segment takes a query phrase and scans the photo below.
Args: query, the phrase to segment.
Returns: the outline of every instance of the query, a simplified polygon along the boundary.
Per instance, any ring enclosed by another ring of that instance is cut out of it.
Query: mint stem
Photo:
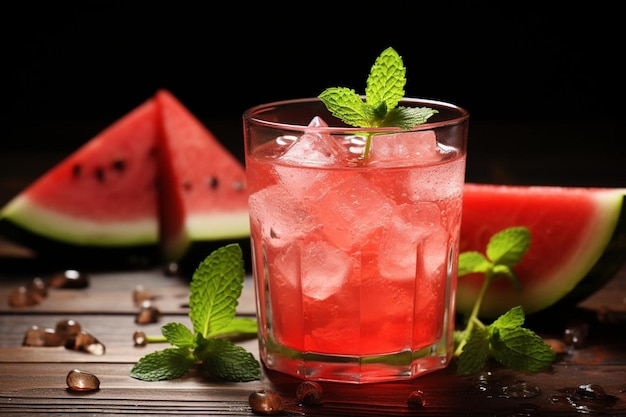
[[[167,339],[164,337],[166,336],[158,335],[146,335],[146,343],[163,343],[167,342]]]
[[[366,133],[366,139],[365,148],[363,152],[362,159],[364,160],[368,158],[370,152],[373,135],[372,133]]]
[[[466,329],[464,330],[462,339],[455,350],[454,355],[458,357],[461,353],[465,345],[475,326],[479,326],[481,328],[485,327],[483,323],[478,319],[478,315],[487,290],[493,279],[493,272],[490,270],[485,273],[485,278],[479,294],[474,305],[471,313],[468,319],[468,323]]]

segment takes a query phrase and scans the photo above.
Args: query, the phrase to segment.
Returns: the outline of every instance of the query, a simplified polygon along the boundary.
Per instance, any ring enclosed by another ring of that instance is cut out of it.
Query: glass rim
[[[251,107],[244,111],[243,118],[252,124],[269,128],[276,129],[296,131],[314,131],[325,132],[331,134],[356,134],[365,132],[374,133],[396,133],[400,131],[406,132],[426,130],[430,130],[447,126],[456,125],[460,124],[468,120],[469,116],[469,112],[464,108],[450,102],[424,98],[404,97],[400,100],[399,105],[406,103],[449,110],[456,114],[452,117],[447,117],[446,119],[432,122],[427,122],[409,129],[401,129],[397,127],[365,127],[343,126],[313,127],[308,125],[274,121],[263,117],[262,112],[275,108],[293,105],[311,103],[323,103],[318,97],[303,98],[274,101],[258,105]]]

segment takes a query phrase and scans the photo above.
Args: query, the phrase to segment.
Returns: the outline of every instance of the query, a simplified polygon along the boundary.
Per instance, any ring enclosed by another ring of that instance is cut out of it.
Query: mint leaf
[[[458,359],[457,374],[470,374],[478,372],[484,368],[490,353],[489,338],[489,332],[483,328],[474,328],[467,341]]]
[[[394,49],[390,47],[382,52],[376,60],[371,69],[366,83],[365,100],[352,89],[344,87],[332,87],[323,91],[318,97],[326,106],[330,113],[348,125],[364,128],[371,127],[397,127],[403,130],[407,130],[424,123],[437,111],[426,107],[418,108],[398,107],[400,100],[405,96],[406,70],[402,59]],[[367,158],[369,154],[373,134],[366,134],[366,143],[362,157]]]
[[[500,231],[492,236],[487,245],[486,256],[475,251],[464,252],[459,255],[458,270],[458,277],[474,273],[483,273],[485,278],[464,330],[455,332],[454,344],[455,348],[454,356],[458,358],[458,373],[464,374],[476,372],[484,366],[488,357],[492,356],[500,363],[507,367],[528,372],[536,372],[546,369],[556,358],[556,354],[540,337],[530,330],[522,327],[525,319],[523,308],[518,305],[499,317],[490,326],[485,326],[478,318],[482,302],[491,283],[501,277],[506,277],[519,289],[520,283],[512,269],[522,258],[530,246],[530,231],[524,227],[511,227]]]
[[[194,331],[208,337],[214,334],[229,323],[235,316],[239,298],[242,292],[245,275],[241,247],[236,244],[230,244],[216,250],[201,263],[194,273],[190,285],[190,295],[189,304],[191,309],[189,315],[193,324]]]
[[[215,337],[225,337],[230,335],[245,336],[256,336],[258,331],[256,319],[246,318],[240,318],[236,317],[223,327],[217,332],[212,335]]]
[[[522,371],[533,372],[538,372],[544,370],[552,364],[556,358],[555,352],[536,334],[530,330],[522,327],[510,328],[497,328],[492,329],[490,338],[493,356],[499,362],[509,368]]]
[[[260,379],[260,368],[258,363],[252,354],[241,347],[228,340],[216,338],[198,340],[198,347],[195,352],[196,356],[202,360],[201,368],[207,376],[220,378],[235,382],[245,382]]]
[[[495,264],[500,264],[508,266],[514,266],[519,262],[530,246],[530,231],[524,227],[512,227],[503,230],[495,234],[490,240],[487,246],[486,253],[488,258]]]
[[[328,88],[318,96],[324,103],[332,115],[342,120],[346,124],[358,127],[369,127],[372,119],[372,110],[366,106],[362,99],[354,90],[343,87]]]
[[[194,338],[192,332],[184,325],[180,323],[168,323],[161,327],[161,332],[168,342],[173,345],[179,348],[185,348],[192,349],[194,346]]]
[[[485,273],[492,267],[492,263],[482,254],[478,252],[474,251],[469,251],[460,254],[458,264],[458,277],[473,273]]]
[[[390,47],[384,50],[375,61],[370,71],[365,92],[367,104],[374,108],[378,107],[381,103],[385,103],[387,112],[393,110],[404,96],[404,87],[406,83],[406,71],[402,59],[394,49]]]
[[[168,348],[163,350],[154,352],[146,355],[139,360],[137,364],[131,369],[130,376],[134,378],[146,381],[153,381],[174,379],[185,375],[195,363],[194,357],[189,349],[172,348]]]
[[[525,317],[523,309],[521,306],[516,306],[511,309],[504,314],[497,318],[489,327],[491,331],[506,330],[514,329],[514,328],[522,326],[525,320]]]
[[[209,255],[197,268],[190,283],[189,316],[193,325],[194,332],[181,323],[168,323],[161,327],[161,331],[166,341],[175,347],[151,353],[141,358],[131,371],[130,376],[141,380],[152,381],[177,378],[186,374],[192,367],[197,366],[209,376],[234,381],[248,381],[260,378],[260,364],[253,355],[227,338],[257,335],[257,322],[252,319],[235,317],[237,303],[242,291],[245,274],[242,251],[238,244],[231,244],[218,249]]]
[[[397,107],[386,114],[379,123],[378,126],[383,127],[399,127],[400,129],[407,130],[419,125],[426,123],[428,119],[438,111],[425,107]]]
[[[521,290],[521,284],[511,268],[506,265],[494,265],[491,269],[491,275],[492,279],[505,278],[509,280],[517,291]]]

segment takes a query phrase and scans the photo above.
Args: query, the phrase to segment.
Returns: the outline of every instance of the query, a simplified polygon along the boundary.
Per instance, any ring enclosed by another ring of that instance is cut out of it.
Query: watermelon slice
[[[624,262],[626,250],[626,209],[624,205],[626,189],[540,186],[511,186],[467,183],[464,190],[463,215],[461,234],[460,251],[478,251],[484,254],[487,243],[492,235],[505,228],[515,226],[525,226],[530,230],[531,236],[530,248],[513,271],[521,282],[521,290],[517,291],[508,280],[502,279],[492,282],[485,296],[480,313],[482,317],[494,318],[520,304],[527,315],[564,305],[573,305],[590,295],[615,275]],[[459,277],[457,293],[457,312],[469,313],[473,306],[484,278],[480,273]]]
[[[188,252],[192,243],[211,242],[249,240],[250,233],[245,172],[243,165],[214,137],[212,133],[171,94],[165,90],[159,90],[155,96],[162,118],[162,134],[159,148],[160,164],[159,180],[161,187],[160,202],[161,236],[165,260],[174,261],[182,259]]]
[[[46,173],[10,201],[0,212],[0,232],[17,243],[35,250],[40,258],[77,264],[118,266],[140,262],[140,266],[157,261],[181,261],[186,258],[193,269],[212,250],[226,243],[237,242],[244,246],[249,245],[249,224],[244,166],[167,90],[159,90],[154,96],[107,128]]]
[[[43,256],[51,258],[72,254],[76,261],[91,250],[101,258],[111,258],[113,252],[127,254],[125,249],[132,248],[139,254],[139,248],[143,248],[154,257],[158,252],[157,190],[155,184],[157,155],[155,151],[156,139],[159,134],[156,101],[151,98],[108,127],[58,164],[6,204],[0,213],[3,234],[16,241],[34,249]]]

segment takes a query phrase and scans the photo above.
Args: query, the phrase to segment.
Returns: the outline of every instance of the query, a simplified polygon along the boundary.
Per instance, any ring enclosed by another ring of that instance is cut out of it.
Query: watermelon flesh
[[[34,235],[71,245],[90,247],[132,247],[140,245],[156,245],[158,241],[157,192],[155,185],[156,167],[156,157],[155,147],[158,128],[155,99],[149,99],[103,131],[54,167],[8,203],[1,211],[2,219]]]
[[[249,238],[250,234],[245,171],[243,165],[204,127],[202,123],[181,104],[172,94],[165,90],[159,90],[155,96],[162,116],[162,131],[159,149],[160,163],[159,182],[161,186],[160,202],[161,216],[160,228],[165,261],[173,261],[181,259],[187,252],[192,242],[212,241],[226,239]]]
[[[520,262],[512,269],[521,283],[521,290],[517,291],[508,279],[494,280],[488,288],[479,316],[494,318],[520,304],[528,315],[541,311],[567,298],[572,302],[579,301],[593,292],[614,276],[624,260],[626,231],[626,211],[623,206],[626,189],[492,185],[467,183],[464,189],[463,214],[461,229],[460,252],[477,251],[484,254],[488,241],[495,233],[508,227],[525,226],[530,230],[531,240],[530,247]],[[470,313],[484,280],[480,273],[459,277],[457,293],[457,312]],[[575,295],[575,288],[583,288],[583,280],[585,291]]]
[[[169,262],[181,260],[195,243],[205,241],[216,243],[212,247],[241,239],[249,240],[249,225],[245,171],[242,164],[168,91],[160,90],[151,98],[121,118],[51,169],[10,201],[0,212],[0,231],[17,243],[35,250],[41,258],[94,261],[115,266],[120,264],[112,256],[134,259],[147,253],[149,262],[158,258]],[[194,258],[192,268],[210,252],[206,251]]]

